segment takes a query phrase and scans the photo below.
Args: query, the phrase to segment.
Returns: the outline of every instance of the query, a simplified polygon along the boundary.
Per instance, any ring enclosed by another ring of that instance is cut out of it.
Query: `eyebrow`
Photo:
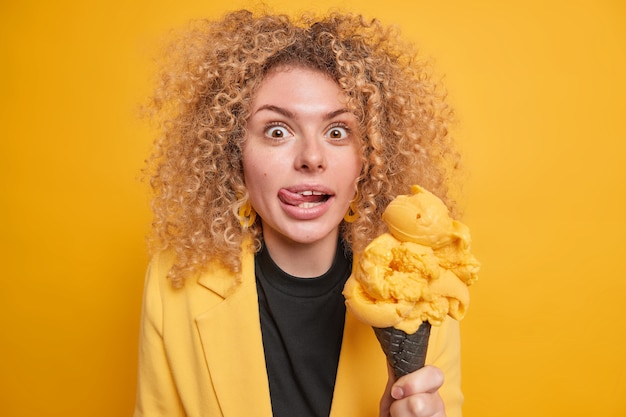
[[[295,119],[296,115],[292,112],[287,109],[277,106],[267,104],[269,105],[262,105],[256,110],[254,114],[264,110],[272,111],[282,115],[288,118]],[[323,120],[329,120],[344,113],[349,113],[350,111],[345,108],[343,108],[329,112],[323,116]]]

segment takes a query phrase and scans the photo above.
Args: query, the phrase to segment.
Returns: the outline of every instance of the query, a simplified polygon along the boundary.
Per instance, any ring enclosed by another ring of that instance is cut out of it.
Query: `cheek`
[[[363,169],[364,164],[360,156],[357,152],[355,152],[351,161],[352,162],[346,165],[350,167],[350,173],[349,171],[350,176],[355,182],[361,173]]]
[[[244,181],[250,197],[250,199],[253,205],[258,205],[262,196],[266,194],[271,185],[269,175],[268,165],[263,163],[255,158],[250,158],[248,159],[244,159],[243,167]]]
[[[246,158],[244,157],[242,165],[243,165],[243,169],[244,177],[246,181],[254,181],[259,178],[268,176],[268,166],[272,166],[272,164],[268,164],[266,160],[265,162],[260,158]]]
[[[257,175],[258,167],[258,162],[254,152],[248,147],[244,146],[242,154],[242,163],[244,178],[246,184],[252,183]]]
[[[242,163],[244,176],[244,180],[249,187],[252,183],[256,186],[262,186],[269,182],[277,180],[280,172],[285,172],[288,168],[287,164],[288,156],[283,153],[276,152],[275,150],[260,146],[255,146],[255,143],[251,143],[244,147],[242,154]]]

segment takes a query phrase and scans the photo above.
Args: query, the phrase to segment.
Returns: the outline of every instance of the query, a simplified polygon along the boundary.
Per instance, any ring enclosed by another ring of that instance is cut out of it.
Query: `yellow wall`
[[[446,80],[461,123],[456,133],[464,148],[470,170],[466,219],[473,231],[475,250],[484,266],[479,283],[472,289],[473,303],[463,326],[465,410],[467,417],[587,415],[626,416],[626,321],[623,315],[625,236],[626,90],[626,6],[619,0],[439,1],[343,1],[388,23],[396,23],[432,57]],[[207,16],[242,5],[245,1],[75,1],[48,2],[22,0],[0,4],[0,212],[4,221],[0,237],[0,416],[130,416],[134,395],[137,337],[143,272],[147,261],[143,240],[150,221],[146,186],[138,180],[150,143],[150,131],[135,119],[135,106],[146,93],[152,47],[168,29],[178,27],[190,18]],[[310,0],[302,4],[324,10],[334,1]],[[283,10],[293,10],[292,1],[268,1]]]

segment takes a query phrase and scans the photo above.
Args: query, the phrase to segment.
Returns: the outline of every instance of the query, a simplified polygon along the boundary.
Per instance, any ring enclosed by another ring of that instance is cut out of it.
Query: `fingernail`
[[[391,395],[394,399],[398,400],[403,398],[404,396],[404,392],[402,388],[398,386],[396,386],[392,388]]]

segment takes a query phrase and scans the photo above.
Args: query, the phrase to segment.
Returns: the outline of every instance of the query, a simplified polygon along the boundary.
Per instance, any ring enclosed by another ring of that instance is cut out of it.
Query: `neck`
[[[293,276],[303,278],[312,278],[320,276],[327,272],[330,268],[334,260],[337,247],[338,232],[337,232],[320,241],[313,243],[300,243],[278,238],[274,236],[264,236],[264,242],[274,262],[285,272]]]

